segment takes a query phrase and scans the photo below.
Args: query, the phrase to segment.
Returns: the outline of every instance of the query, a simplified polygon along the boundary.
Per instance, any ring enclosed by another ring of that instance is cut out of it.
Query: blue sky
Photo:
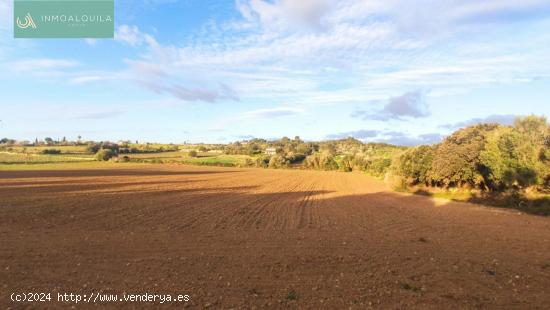
[[[44,40],[12,39],[13,0],[0,0],[0,136],[28,140],[64,137],[115,141],[121,139],[164,142],[228,142],[252,137],[271,138],[299,135],[307,141],[352,136],[363,140],[407,144],[432,143],[459,127],[483,120],[510,123],[515,115],[536,114],[550,116],[550,2],[542,0],[431,1],[381,0],[240,0],[234,1],[196,0],[116,0],[115,40]]]

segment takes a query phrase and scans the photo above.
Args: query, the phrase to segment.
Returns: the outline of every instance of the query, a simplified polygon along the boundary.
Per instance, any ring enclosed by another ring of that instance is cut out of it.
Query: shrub
[[[436,147],[432,146],[424,146],[426,145],[412,148],[404,152],[393,161],[391,168],[394,173],[400,176],[402,176],[408,185],[424,184],[429,185],[428,175],[433,163]]]
[[[286,158],[280,155],[275,155],[270,158],[268,165],[269,168],[282,168],[287,167],[289,163],[286,159]]]
[[[338,170],[339,167],[337,162],[335,160],[334,156],[329,153],[331,152],[317,152],[305,158],[305,164],[306,168],[320,170]]]
[[[89,143],[86,148],[86,152],[93,154],[95,154],[101,149],[101,145],[98,143]]]
[[[267,168],[269,164],[270,160],[270,156],[264,155],[265,156],[261,156],[257,158],[256,157],[255,165],[256,167],[261,168]]]
[[[491,189],[505,189],[513,187],[527,187],[533,185],[540,184],[545,173],[545,168],[543,164],[539,159],[539,148],[528,135],[528,134],[510,127],[505,127],[493,132],[488,138],[485,148],[480,155],[480,168],[487,182]]]
[[[353,170],[353,160],[354,156],[350,155],[346,155],[342,157],[338,162],[339,169],[340,171],[349,172]]]
[[[291,152],[285,156],[286,160],[291,164],[295,164],[303,162],[306,157],[304,154],[299,153],[295,153]]]
[[[237,166],[242,167],[254,167],[255,165],[255,161],[249,158],[246,158],[243,164],[240,164]]]
[[[435,152],[432,168],[428,176],[434,185],[446,187],[467,185],[471,187],[485,188],[483,175],[478,171],[480,160],[480,154],[483,150],[485,146],[487,136],[493,131],[498,129],[502,126],[495,124],[482,124],[474,126],[468,127],[457,131],[443,141],[437,148]]]
[[[116,154],[113,150],[109,149],[100,149],[95,155],[95,159],[99,161],[107,161],[113,157],[117,155]]]
[[[375,176],[381,177],[382,176],[386,173],[391,165],[393,159],[389,158],[378,158],[373,160],[372,160],[366,171],[367,172]]]
[[[197,151],[193,150],[192,150],[188,152],[188,156],[191,157],[197,157],[198,155]]]
[[[57,154],[61,154],[61,150],[55,149],[45,149],[40,153],[45,154],[53,155]]]

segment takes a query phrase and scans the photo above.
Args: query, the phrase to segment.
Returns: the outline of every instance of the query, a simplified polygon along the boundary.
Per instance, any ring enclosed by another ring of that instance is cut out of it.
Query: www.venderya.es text
[[[186,294],[160,294],[144,293],[134,294],[124,293],[120,294],[108,293],[99,293],[93,292],[77,294],[78,293],[49,293],[25,292],[23,293],[12,293],[10,296],[12,302],[37,303],[48,303],[52,302],[67,303],[72,303],[76,304],[83,303],[109,303],[118,302],[122,303],[127,302],[140,302],[164,304],[165,303],[184,303],[190,301],[190,295]]]

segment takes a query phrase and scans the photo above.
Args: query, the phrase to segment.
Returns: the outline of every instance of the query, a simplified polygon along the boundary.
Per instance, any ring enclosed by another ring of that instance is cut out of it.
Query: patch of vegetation
[[[458,130],[438,145],[430,146],[421,146],[409,149],[396,156],[391,165],[387,179],[397,189],[433,196],[517,209],[534,214],[550,215],[550,132],[550,127],[545,117],[529,116],[516,119],[514,126],[504,126],[496,124],[480,124]]]
[[[89,156],[81,155],[73,156],[42,154],[20,153],[0,152],[0,164],[7,165],[15,165],[20,166],[26,164],[36,164],[53,163],[72,162],[90,161],[94,159]]]
[[[100,149],[95,155],[95,159],[99,161],[107,161],[116,156],[116,152],[110,149]]]
[[[419,288],[415,286],[408,283],[401,282],[400,284],[399,284],[402,289],[411,291],[416,292],[420,290]]]
[[[524,189],[534,185],[544,187],[550,172],[550,158],[546,158],[550,148],[550,128],[545,117],[530,116],[523,118],[518,118],[514,126],[504,126],[496,124],[481,124],[461,129],[451,135],[440,144],[433,146],[421,146],[409,149],[395,158],[391,168],[392,173],[402,178],[402,182],[409,186],[421,184],[444,188],[465,188],[478,189],[486,191],[504,191],[512,189]]]
[[[295,290],[290,290],[287,294],[286,299],[290,301],[293,301],[298,299],[298,295]]]
[[[41,154],[52,155],[61,154],[61,150],[57,149],[45,149],[41,151]]]

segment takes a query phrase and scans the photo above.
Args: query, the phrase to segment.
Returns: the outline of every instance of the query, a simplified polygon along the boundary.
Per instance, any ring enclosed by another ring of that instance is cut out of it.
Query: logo
[[[14,0],[13,24],[14,38],[114,38],[114,0]]]
[[[25,22],[21,22],[20,18],[18,17],[17,16],[16,22],[17,26],[22,29],[25,29],[30,27],[34,29],[38,28],[37,27],[30,13],[27,13],[24,18]]]

